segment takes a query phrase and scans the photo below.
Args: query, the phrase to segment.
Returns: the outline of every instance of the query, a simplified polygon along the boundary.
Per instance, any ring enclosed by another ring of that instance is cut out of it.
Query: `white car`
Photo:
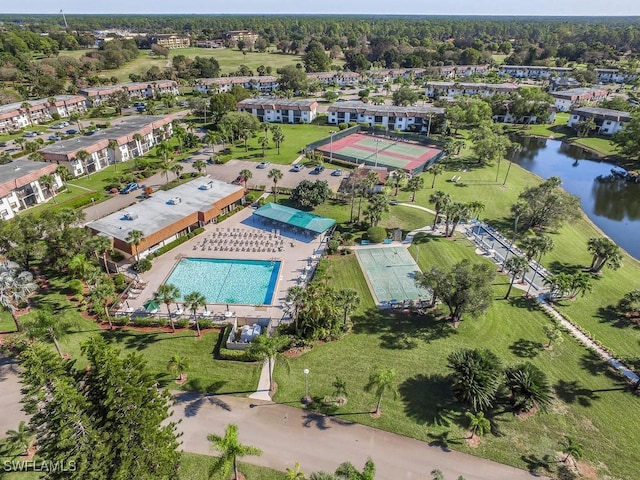
[[[341,176],[343,172],[343,170],[341,169],[336,169],[330,174],[333,176]]]
[[[256,168],[263,169],[267,168],[270,164],[270,162],[264,161],[258,164]]]

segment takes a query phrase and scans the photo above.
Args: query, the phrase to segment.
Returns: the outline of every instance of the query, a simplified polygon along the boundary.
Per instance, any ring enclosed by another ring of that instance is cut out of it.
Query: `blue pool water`
[[[177,286],[180,290],[182,300],[188,294],[196,290],[205,296],[207,303],[266,305],[271,304],[277,281],[280,268],[280,262],[247,260],[211,259],[195,258],[184,258],[178,263],[165,282]]]

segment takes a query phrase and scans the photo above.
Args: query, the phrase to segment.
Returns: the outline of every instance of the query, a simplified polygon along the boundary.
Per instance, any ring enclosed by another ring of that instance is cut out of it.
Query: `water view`
[[[584,149],[556,140],[523,137],[514,139],[522,145],[522,150],[515,155],[513,160],[525,169],[546,179],[552,176],[561,177],[564,190],[580,197],[583,210],[594,223],[619,245],[636,258],[640,259],[640,192],[640,185],[612,175],[612,170],[623,171],[609,163],[601,161]]]

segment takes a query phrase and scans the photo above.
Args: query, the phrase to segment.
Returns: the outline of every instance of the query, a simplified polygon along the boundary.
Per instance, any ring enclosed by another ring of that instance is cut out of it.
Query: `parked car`
[[[263,161],[258,164],[256,168],[262,169],[266,169],[270,164],[271,163],[267,161]]]
[[[37,132],[27,132],[23,134],[23,137],[27,138],[31,138],[39,136]]]
[[[336,169],[330,174],[333,176],[341,176],[343,172],[343,170],[341,169]]]
[[[0,147],[4,147],[8,146],[8,143],[3,141],[4,142],[0,142]]]
[[[299,172],[303,170],[304,169],[304,165],[299,163],[294,165],[293,166],[291,170],[293,172]]]
[[[48,140],[53,141],[57,141],[62,140],[60,139],[62,138],[57,135],[50,135],[48,138]]]
[[[72,135],[80,133],[77,131],[79,130],[74,129],[73,129],[66,130],[65,134]]]
[[[140,188],[140,186],[136,183],[130,183],[122,189],[120,193],[123,194],[127,194]]]
[[[237,185],[244,184],[245,180],[243,176],[240,175],[231,183]]]
[[[314,174],[319,174],[324,171],[324,167],[320,165],[319,165],[315,167],[311,173]]]

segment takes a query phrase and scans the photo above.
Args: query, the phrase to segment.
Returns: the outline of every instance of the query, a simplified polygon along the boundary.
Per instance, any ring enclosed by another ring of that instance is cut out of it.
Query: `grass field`
[[[10,313],[0,307],[0,333],[10,333],[16,331],[16,327]]]
[[[624,391],[623,385],[608,373],[601,362],[570,338],[550,351],[544,349],[545,338],[542,329],[549,319],[521,297],[522,292],[516,290],[509,301],[496,300],[503,297],[508,285],[507,277],[499,277],[494,284],[495,302],[484,317],[464,320],[457,331],[435,318],[383,314],[375,309],[362,274],[353,255],[332,258],[327,272],[335,288],[355,288],[361,295],[362,303],[354,317],[354,332],[343,339],[319,346],[303,356],[290,360],[289,367],[277,364],[275,374],[279,387],[276,400],[282,402],[298,399],[304,390],[304,376],[299,373],[305,368],[310,368],[309,385],[311,396],[317,401],[332,393],[331,383],[337,374],[346,380],[349,402],[339,412],[342,418],[392,431],[524,468],[534,468],[546,455],[554,460],[564,434],[574,434],[584,446],[586,460],[598,470],[598,478],[632,479],[640,463],[633,450],[640,439],[638,416],[632,414],[640,405],[640,399]],[[465,441],[467,425],[463,407],[454,401],[445,378],[447,354],[461,347],[483,347],[493,349],[507,366],[528,359],[544,370],[554,386],[557,398],[549,412],[522,419],[498,410],[490,414],[496,432],[485,437],[478,448],[470,448]],[[472,244],[464,240],[453,241],[428,237],[412,248],[422,269],[434,264],[449,265],[464,258],[480,261]],[[373,365],[384,365],[396,369],[400,396],[395,402],[389,394],[382,400],[383,417],[374,420],[366,413],[375,403],[375,395],[362,392]]]

